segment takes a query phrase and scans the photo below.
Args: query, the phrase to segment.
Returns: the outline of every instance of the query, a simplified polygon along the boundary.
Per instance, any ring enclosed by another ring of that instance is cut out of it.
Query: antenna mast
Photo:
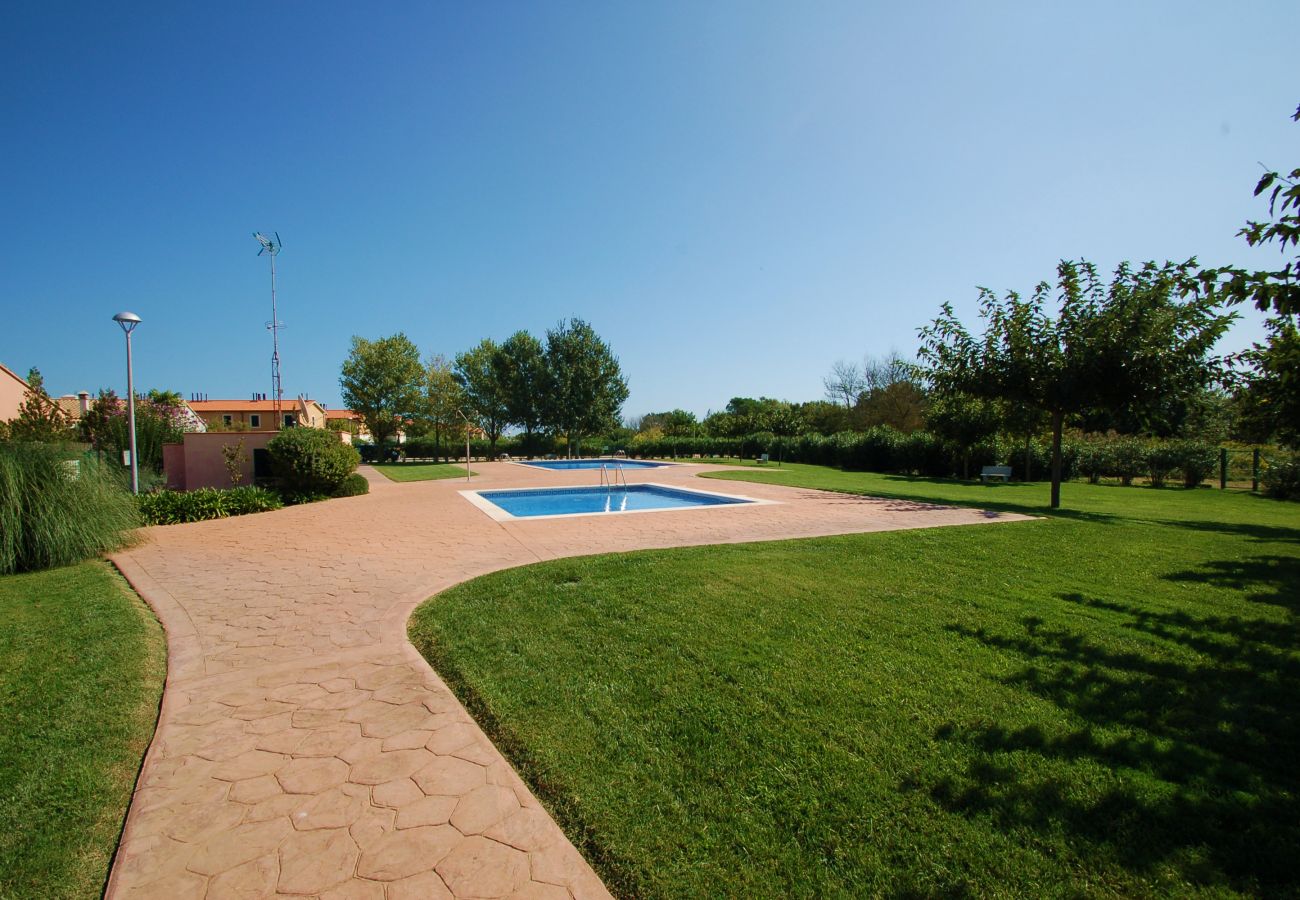
[[[275,259],[281,248],[281,242],[277,231],[272,239],[259,231],[253,235],[263,247],[257,255],[267,254],[270,259],[271,285],[272,319],[266,323],[267,329],[271,331],[273,342],[272,369],[272,396],[274,405],[275,427],[280,428],[283,422],[282,405],[283,397],[278,346],[278,332],[285,324],[278,320],[276,300],[276,286]]]

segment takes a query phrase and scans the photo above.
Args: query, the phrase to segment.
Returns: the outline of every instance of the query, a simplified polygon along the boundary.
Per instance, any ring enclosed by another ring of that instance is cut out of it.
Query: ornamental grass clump
[[[45,569],[70,564],[126,545],[140,520],[132,495],[127,491],[119,475],[90,457],[77,457],[55,445],[28,443],[0,444],[0,575]]]

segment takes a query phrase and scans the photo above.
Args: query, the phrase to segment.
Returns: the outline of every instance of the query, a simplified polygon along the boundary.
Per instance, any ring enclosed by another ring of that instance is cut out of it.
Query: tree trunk
[[[1051,415],[1051,425],[1053,434],[1052,445],[1051,470],[1051,493],[1050,508],[1055,509],[1060,508],[1060,497],[1062,458],[1062,439],[1064,415],[1062,411],[1053,411]]]
[[[1032,480],[1031,471],[1031,444],[1032,436],[1028,435],[1026,437],[1024,452],[1024,471],[1022,477],[1023,481],[1028,482]]]

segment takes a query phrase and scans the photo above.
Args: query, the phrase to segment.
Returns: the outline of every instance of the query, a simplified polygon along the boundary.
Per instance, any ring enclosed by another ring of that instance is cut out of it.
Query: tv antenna
[[[278,232],[274,232],[274,239],[257,231],[253,236],[262,246],[257,255],[267,254],[270,259],[271,285],[272,319],[265,324],[273,339],[272,372],[272,391],[276,428],[280,427],[283,421],[282,410],[282,401],[283,397],[278,346],[278,331],[285,326],[278,318],[276,299],[276,284],[275,259],[281,248],[281,242]]]

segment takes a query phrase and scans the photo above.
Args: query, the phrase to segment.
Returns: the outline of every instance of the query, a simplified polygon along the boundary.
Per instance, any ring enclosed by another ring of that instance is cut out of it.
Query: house
[[[22,405],[26,399],[29,388],[27,381],[0,363],[0,421],[9,421],[18,417]]]
[[[369,433],[361,416],[352,410],[344,409],[326,409],[326,415],[327,427],[340,432],[343,442],[352,445],[356,439],[369,440]]]
[[[277,431],[282,427],[301,427],[324,428],[326,424],[326,411],[319,403],[302,395],[295,399],[286,397],[281,404],[281,421],[276,421],[275,401],[267,399],[265,394],[259,394],[248,400],[190,400],[189,405],[197,415],[205,421],[209,429],[247,431]]]
[[[63,395],[53,400],[67,414],[72,422],[78,422],[88,413],[92,404],[91,395],[86,391],[81,391],[74,395]],[[206,432],[207,423],[183,400],[175,407],[181,429],[186,432]],[[137,394],[137,405],[144,396]]]

